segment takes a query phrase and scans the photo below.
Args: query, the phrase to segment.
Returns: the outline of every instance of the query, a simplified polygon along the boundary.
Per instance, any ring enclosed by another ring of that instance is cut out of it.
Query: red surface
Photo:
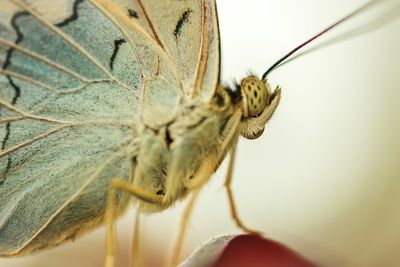
[[[295,252],[283,245],[273,241],[254,235],[242,235],[236,237],[230,241],[216,262],[211,267],[316,267],[316,265],[307,260]]]

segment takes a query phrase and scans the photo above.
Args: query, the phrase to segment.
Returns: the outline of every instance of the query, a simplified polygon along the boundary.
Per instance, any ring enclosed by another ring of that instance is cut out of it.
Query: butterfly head
[[[281,90],[278,86],[273,92],[269,84],[266,80],[261,80],[253,74],[243,79],[238,86],[241,94],[242,112],[242,119],[239,128],[240,134],[246,138],[251,139],[259,138],[263,132],[266,124],[273,114],[280,100],[280,94]]]

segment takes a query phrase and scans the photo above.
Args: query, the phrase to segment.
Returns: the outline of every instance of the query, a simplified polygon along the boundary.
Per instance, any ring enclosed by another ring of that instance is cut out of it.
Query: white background
[[[400,137],[400,19],[393,22],[371,33],[345,41],[301,58],[274,72],[269,78],[270,84],[283,87],[282,102],[262,137],[253,141],[242,140],[239,147],[234,180],[234,191],[240,214],[249,226],[264,232],[270,237],[287,245],[323,266],[400,266],[400,256],[398,252],[400,244]],[[250,70],[260,74],[277,59],[309,37],[365,2],[361,0],[282,0],[278,1],[266,0],[218,0],[222,43],[223,81],[229,82],[234,78],[240,80]],[[203,191],[188,230],[186,255],[202,243],[214,236],[239,232],[230,219],[223,184],[225,164]],[[22,259],[0,260],[0,267],[49,266],[100,266],[103,260],[104,230],[100,229],[72,243]],[[172,210],[148,217],[144,222],[146,243],[163,249],[170,247],[182,208],[180,204]],[[129,212],[118,225],[120,234],[120,258],[125,259],[133,226],[133,212]],[[374,17],[375,12],[368,12],[359,22],[364,25]],[[338,32],[352,28],[354,24],[350,23],[340,28]],[[326,37],[336,35],[336,31]]]

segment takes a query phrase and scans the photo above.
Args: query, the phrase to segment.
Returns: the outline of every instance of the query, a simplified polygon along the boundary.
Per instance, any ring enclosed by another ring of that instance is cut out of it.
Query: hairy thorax
[[[150,204],[139,200],[139,206],[142,212],[154,212],[166,209],[176,201],[185,197],[190,190],[200,186],[208,180],[219,164],[225,154],[227,138],[233,138],[225,136],[225,129],[234,111],[234,107],[230,102],[230,97],[221,90],[210,103],[196,102],[191,102],[184,104],[173,120],[157,129],[144,126],[141,130],[137,156],[132,159],[133,169],[133,184],[139,188],[151,193],[162,196],[162,204]]]

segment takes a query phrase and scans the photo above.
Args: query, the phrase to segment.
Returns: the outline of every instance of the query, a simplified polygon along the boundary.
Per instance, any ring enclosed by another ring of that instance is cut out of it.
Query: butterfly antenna
[[[378,2],[383,1],[381,0],[373,0],[368,2],[359,8],[355,10],[335,23],[326,28],[305,42],[301,44],[292,50],[280,59],[269,68],[262,76],[262,80],[266,80],[267,77],[269,73],[270,73],[274,70],[283,62],[290,57],[299,50],[301,49],[313,41],[317,39],[326,33],[330,31],[351,18],[352,18]]]

